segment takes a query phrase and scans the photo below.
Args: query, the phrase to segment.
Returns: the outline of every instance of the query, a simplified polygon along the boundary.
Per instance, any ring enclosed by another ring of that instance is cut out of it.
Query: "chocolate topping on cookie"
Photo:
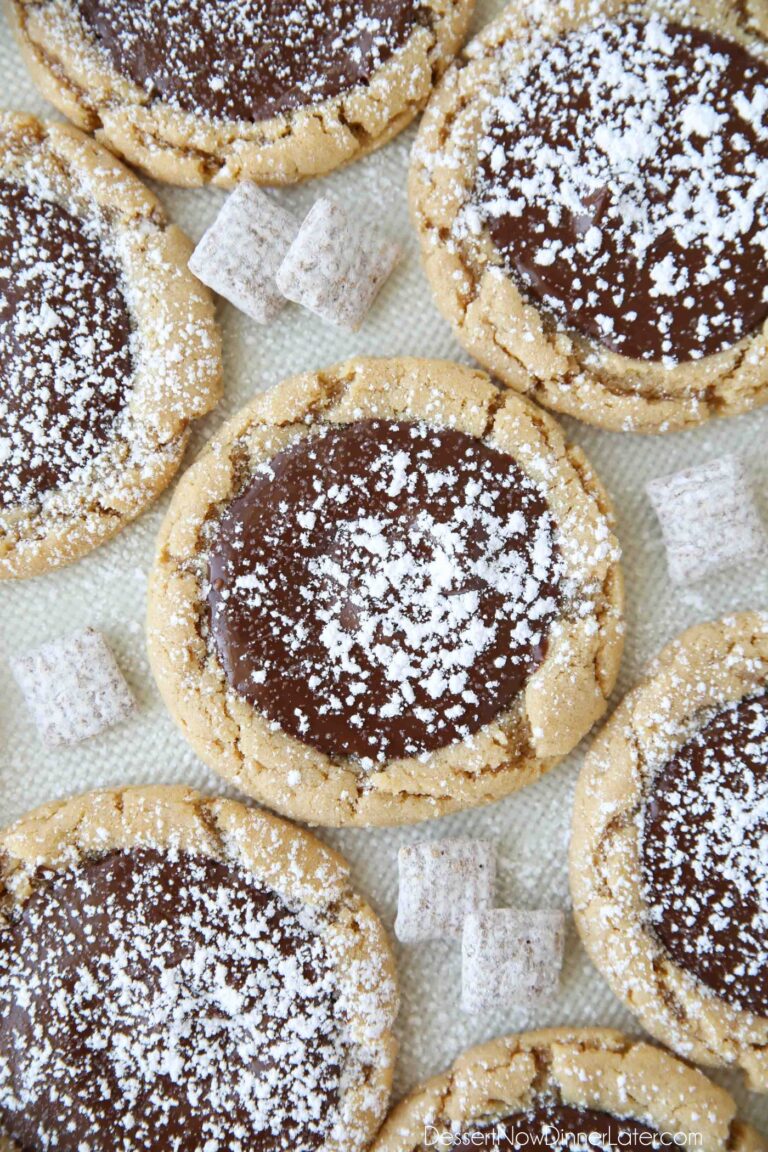
[[[201,856],[163,854],[152,847],[112,853],[55,876],[41,876],[33,895],[0,933],[0,1128],[24,1149],[89,1148],[92,1152],[166,1148],[181,1152],[306,1152],[324,1145],[334,1124],[344,1057],[343,1022],[333,975],[323,943],[281,899],[236,866]]]
[[[759,1016],[768,1017],[768,740],[768,692],[736,702],[714,717],[657,772],[644,813],[641,854],[644,881],[653,929],[672,959],[699,979],[720,998]]]
[[[708,31],[674,25],[653,16],[616,18],[571,31],[554,42],[534,36],[523,64],[514,64],[503,93],[490,104],[479,154],[480,165],[473,198],[463,214],[463,227],[473,234],[485,225],[509,273],[562,324],[627,357],[671,364],[721,352],[758,328],[768,314],[768,66],[740,45]]]
[[[513,1114],[497,1121],[474,1126],[457,1135],[455,1142],[457,1147],[476,1147],[489,1149],[562,1148],[592,1148],[603,1149],[623,1147],[659,1147],[660,1143],[654,1130],[632,1118],[619,1118],[599,1110],[575,1107],[540,1098],[530,1110]]]
[[[322,429],[288,447],[262,466],[221,518],[211,544],[209,602],[212,641],[232,688],[288,733],[332,756],[354,756],[368,762],[422,754],[471,735],[509,706],[546,655],[547,636],[560,604],[561,562],[556,527],[543,494],[510,457],[461,432],[422,424],[376,420]]]
[[[185,112],[217,118],[261,121],[294,109],[330,100],[357,86],[367,85],[374,73],[405,43],[416,26],[430,17],[428,5],[417,0],[240,0],[236,3],[217,0],[75,0],[78,13],[100,47],[107,53],[114,68],[145,90],[151,98],[159,98]]]
[[[69,480],[98,455],[110,438],[116,418],[124,406],[133,369],[131,342],[132,324],[118,267],[106,249],[97,220],[78,217],[65,208],[18,185],[0,181],[0,508],[27,504]]]

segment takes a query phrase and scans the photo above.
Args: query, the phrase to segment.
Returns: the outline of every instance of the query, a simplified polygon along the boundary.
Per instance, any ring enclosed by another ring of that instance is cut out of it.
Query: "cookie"
[[[385,1113],[394,1061],[393,1025],[397,998],[392,957],[382,926],[352,887],[346,862],[309,834],[275,818],[227,800],[207,798],[185,787],[150,787],[97,792],[37,809],[0,835],[0,1148],[48,1150],[59,1147],[157,1149],[158,1141],[177,1152],[316,1149],[326,1152],[366,1149]]]
[[[167,0],[162,4],[144,0],[4,0],[31,75],[45,96],[82,129],[94,132],[109,147],[156,178],[183,185],[215,184],[229,186],[242,178],[265,184],[282,184],[325,173],[373,150],[400,132],[424,105],[433,85],[463,41],[475,0],[258,0]]]
[[[566,444],[559,428],[527,400],[498,390],[484,374],[441,361],[360,359],[292,379],[256,399],[228,423],[179,486],[161,532],[150,582],[148,640],[153,671],[170,712],[205,763],[254,797],[288,815],[319,824],[387,824],[419,820],[501,797],[534,779],[569,752],[600,716],[615,680],[622,642],[622,584],[609,501],[580,451]]]
[[[561,1028],[525,1033],[489,1041],[461,1055],[449,1071],[425,1083],[392,1111],[370,1152],[422,1152],[427,1148],[530,1148],[703,1147],[709,1152],[765,1152],[766,1144],[759,1134],[736,1118],[736,1103],[724,1089],[710,1082],[704,1075],[664,1051],[611,1030],[595,1028]]]
[[[576,921],[590,956],[617,993],[651,1033],[685,1057],[710,1065],[735,1065],[745,1071],[754,1090],[768,1092],[768,926],[765,913],[768,878],[768,615],[747,613],[690,629],[660,654],[646,676],[609,721],[586,760],[576,792],[571,853],[571,884]]]
[[[410,183],[411,204],[428,278],[439,306],[465,349],[509,386],[558,411],[609,429],[662,432],[700,423],[713,416],[743,412],[768,400],[768,199],[759,191],[768,179],[768,18],[761,0],[723,5],[712,0],[556,0],[546,5],[529,0],[511,6],[468,47],[430,100],[414,150]]]
[[[220,395],[220,351],[210,295],[185,268],[192,248],[184,235],[167,221],[157,199],[111,155],[70,127],[43,124],[27,116],[3,112],[0,116],[0,424],[0,579],[32,576],[74,560],[112,536],[151,503],[167,485],[181,462],[191,421],[212,409]]]

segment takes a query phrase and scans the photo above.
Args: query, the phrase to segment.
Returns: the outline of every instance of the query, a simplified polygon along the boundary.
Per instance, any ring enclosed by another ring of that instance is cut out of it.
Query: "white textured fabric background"
[[[168,503],[167,498],[108,545],[70,568],[19,585],[0,584],[0,824],[45,801],[98,786],[148,782],[186,782],[209,792],[224,791],[218,779],[191,752],[165,712],[148,669],[143,634],[146,577],[158,525]],[[408,219],[405,186],[413,128],[382,151],[329,178],[277,195],[306,209],[326,187],[363,217],[374,219],[405,248],[405,256],[363,328],[355,336],[340,333],[298,309],[288,308],[273,326],[264,330],[226,304],[219,305],[225,351],[225,400],[197,430],[188,459],[227,417],[253,395],[297,371],[322,367],[353,354],[433,356],[466,360],[431,302]],[[733,610],[768,606],[768,574],[764,562],[726,573],[690,590],[673,589],[667,578],[661,536],[643,489],[646,479],[736,450],[747,459],[768,523],[768,408],[762,412],[688,433],[652,439],[601,432],[568,421],[568,435],[583,446],[615,500],[627,574],[627,648],[616,699],[634,683],[647,659],[686,626]],[[497,841],[500,858],[500,902],[526,907],[567,906],[566,854],[573,785],[585,751],[582,746],[566,763],[536,785],[493,806],[405,830],[361,830],[319,833],[348,855],[358,884],[391,928],[397,906],[397,847],[417,839],[479,834]],[[446,1066],[463,1048],[503,1032],[562,1023],[612,1025],[640,1031],[587,960],[571,924],[560,997],[533,1018],[501,1008],[479,1018],[464,1017],[459,1006],[460,948],[441,943],[398,949],[402,994],[397,1095]],[[40,744],[8,668],[8,657],[87,624],[106,632],[141,706],[135,718],[116,730],[69,750],[47,751]],[[0,106],[53,115],[26,75],[5,23],[0,28]],[[196,239],[215,215],[225,193],[157,188],[171,215]],[[743,1114],[768,1133],[768,1099],[747,1092],[737,1076],[721,1078],[737,1094]],[[478,0],[477,28],[500,10],[504,0]]]

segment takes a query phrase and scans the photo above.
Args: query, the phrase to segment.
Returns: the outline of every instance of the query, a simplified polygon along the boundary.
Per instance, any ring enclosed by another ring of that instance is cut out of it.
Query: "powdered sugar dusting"
[[[334,1129],[347,1056],[344,1011],[325,944],[303,912],[293,910],[239,868],[205,857],[169,854],[145,848],[109,854],[44,881],[0,938],[0,1115],[9,1134],[26,1148],[155,1149],[161,1131],[164,1146],[180,1152],[243,1152],[264,1149],[296,1152],[321,1147]]]
[[[557,529],[541,492],[510,458],[459,432],[373,420],[320,432],[262,465],[249,489],[228,509],[212,543],[209,598],[213,639],[231,684],[286,730],[331,753],[357,755],[364,762],[411,755],[464,738],[511,703],[529,674],[543,660],[548,630],[557,613],[562,572]]]
[[[426,3],[400,0],[270,0],[269,4],[252,0],[232,4],[224,0],[77,0],[76,8],[87,29],[120,73],[128,76],[154,98],[159,97],[174,107],[197,115],[246,120],[263,120],[306,105],[325,101],[369,81],[372,75],[405,41],[415,26],[428,20],[430,12]]]
[[[614,20],[598,19],[553,41],[534,34],[522,62],[508,65],[502,90],[488,105],[478,156],[480,168],[475,194],[456,221],[456,237],[470,238],[486,225],[512,274],[566,326],[573,326],[614,351],[637,358],[674,363],[719,352],[753,331],[768,313],[768,67],[737,44],[700,29],[684,28],[652,15],[631,14]]]

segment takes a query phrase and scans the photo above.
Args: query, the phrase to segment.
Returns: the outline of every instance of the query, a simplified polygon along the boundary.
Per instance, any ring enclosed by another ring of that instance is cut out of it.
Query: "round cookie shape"
[[[498,390],[484,374],[439,361],[361,359],[289,380],[256,400],[232,420],[183,479],[160,534],[148,605],[148,641],[153,671],[170,712],[204,761],[244,791],[284,813],[319,824],[389,824],[415,821],[498,798],[531,781],[571,750],[601,714],[616,676],[622,643],[622,582],[609,502],[580,452],[565,443],[557,426],[526,400]]]
[[[550,407],[610,429],[658,432],[698,424],[712,416],[749,410],[768,396],[768,263],[764,243],[768,208],[757,190],[768,175],[767,123],[762,98],[768,79],[768,21],[756,5],[733,6],[726,14],[706,0],[680,7],[615,0],[510,9],[474,41],[435,92],[420,129],[410,177],[411,205],[429,281],[461,344],[506,383]]]
[[[181,461],[192,420],[209,412],[220,396],[220,348],[210,295],[185,268],[191,249],[188,239],[166,219],[155,197],[106,151],[70,127],[43,124],[27,116],[4,112],[0,117],[0,254],[5,272],[0,293],[0,579],[33,576],[78,558],[108,539],[139,514],[166,487]]]
[[[201,1148],[341,1150],[366,1148],[386,1109],[394,1061],[393,1025],[397,998],[392,957],[381,924],[352,889],[346,862],[302,830],[232,802],[206,798],[186,788],[154,787],[98,792],[38,810],[2,833],[2,917],[0,921],[0,1052],[0,1148],[56,1147],[64,1140],[107,1150],[121,1137],[136,1149],[156,1147],[158,1131],[180,1152]]]
[[[405,127],[426,101],[433,84],[462,42],[475,0],[315,0],[245,0],[235,5],[222,0],[172,0],[164,4],[126,0],[10,1],[8,7],[26,61],[42,92],[81,128],[96,132],[111,148],[158,179],[191,186],[210,182],[228,186],[243,178],[273,185],[325,173],[378,147]]]
[[[699,1146],[721,1152],[740,1149],[764,1152],[766,1144],[756,1132],[736,1118],[736,1106],[729,1094],[700,1073],[662,1050],[607,1029],[593,1028],[574,1029],[560,1028],[513,1035],[485,1043],[461,1055],[447,1072],[425,1083],[392,1110],[370,1152],[421,1152],[430,1147],[520,1148],[542,1146],[556,1148],[670,1147],[701,1139]]]
[[[711,1065],[735,1065],[744,1069],[754,1090],[768,1092],[768,985],[765,980],[768,943],[763,900],[768,881],[765,842],[768,826],[768,617],[758,613],[747,613],[690,629],[660,654],[639,686],[623,701],[588,755],[577,787],[571,848],[571,883],[576,921],[588,951],[613,988],[651,1033],[683,1055]]]

